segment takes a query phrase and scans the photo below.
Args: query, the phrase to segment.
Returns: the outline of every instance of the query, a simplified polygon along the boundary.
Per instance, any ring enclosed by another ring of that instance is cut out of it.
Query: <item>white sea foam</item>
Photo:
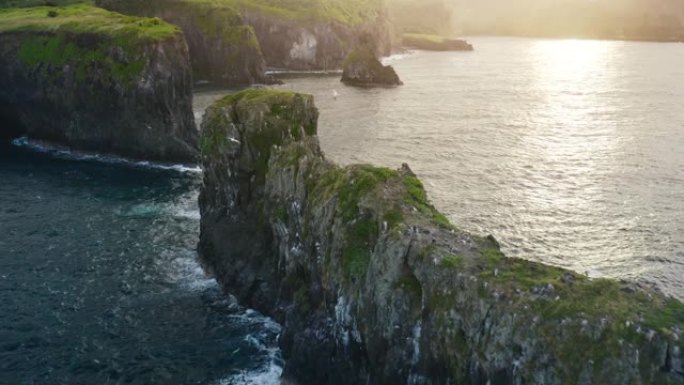
[[[184,164],[172,164],[135,160],[115,155],[107,154],[101,154],[67,149],[63,147],[32,140],[25,137],[21,137],[12,141],[13,145],[31,150],[37,152],[49,154],[56,157],[67,159],[89,161],[95,161],[110,164],[120,164],[135,167],[156,169],[169,170],[192,173],[201,173],[202,171],[199,166]]]
[[[264,356],[268,357],[263,364],[257,368],[249,370],[242,370],[216,382],[214,385],[281,385],[282,361],[280,354],[280,349],[274,344],[268,344],[264,342],[267,335],[279,334],[281,330],[281,326],[271,319],[266,317],[251,309],[247,309],[242,313],[231,317],[232,322],[240,322],[252,324],[256,322],[261,323],[260,332],[245,336],[245,341],[259,350]]]
[[[213,385],[280,385],[280,377],[282,373],[282,367],[274,363],[258,370],[248,371],[242,371],[225,379],[221,379]]]
[[[383,57],[380,61],[385,65],[391,64],[404,59],[414,54],[416,52],[412,50],[411,50],[396,54],[389,55],[391,56]]]
[[[338,75],[342,74],[342,71],[338,69],[330,70],[298,70],[276,69],[272,69],[265,71],[266,75]]]

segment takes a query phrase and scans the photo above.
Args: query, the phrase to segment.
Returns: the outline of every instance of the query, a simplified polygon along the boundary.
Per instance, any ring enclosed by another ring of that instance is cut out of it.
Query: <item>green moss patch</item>
[[[347,227],[345,247],[342,257],[342,265],[345,273],[345,277],[350,281],[358,282],[364,279],[371,259],[372,252],[378,237],[378,224],[371,218],[365,217],[359,219],[348,227]]]
[[[462,256],[450,254],[446,254],[448,255],[443,256],[440,263],[441,266],[447,268],[456,269],[461,268],[464,264],[464,259]]]
[[[58,7],[41,7],[0,9],[0,32],[24,32],[28,31],[58,33],[83,33],[99,35],[115,39],[115,43],[125,47],[140,41],[158,41],[174,36],[179,33],[178,28],[157,18],[143,18],[123,15],[86,4],[75,4]],[[48,16],[48,12],[56,12],[56,16],[52,17]]]
[[[414,207],[423,214],[429,217],[439,226],[448,229],[454,228],[453,226],[447,218],[430,204],[426,192],[422,183],[416,176],[405,176],[403,179],[404,187],[405,185],[407,193],[404,199],[405,203]]]
[[[214,103],[209,110],[213,110],[229,108],[234,111],[235,119],[239,115],[238,111],[243,111],[247,116],[256,111],[263,112],[263,115],[257,114],[254,122],[233,122],[239,126],[250,123],[250,129],[241,132],[243,142],[248,144],[253,163],[257,184],[263,183],[267,173],[273,147],[303,139],[303,135],[312,136],[316,134],[316,116],[311,116],[311,111],[307,111],[307,105],[312,105],[312,96],[308,95],[263,88],[245,90],[229,95]],[[217,147],[225,144],[225,142],[217,141],[213,133],[209,132],[202,135],[201,144],[202,153],[208,155],[217,153]],[[280,154],[279,162],[285,161],[293,165],[297,164],[304,151],[301,147],[293,146],[288,154]],[[222,125],[226,126],[231,124],[222,112],[213,112],[207,115],[216,122],[210,121],[208,125]]]
[[[148,44],[178,35],[179,29],[156,18],[139,18],[122,15],[85,4],[77,4],[58,7],[44,7],[5,9],[0,9],[0,33],[20,33],[24,35],[16,56],[31,69],[38,68],[46,73],[48,79],[62,72],[55,68],[69,65],[74,71],[77,81],[103,82],[109,79],[119,84],[128,85],[136,81],[144,69],[148,59],[145,55],[144,49]]]
[[[343,220],[348,221],[355,219],[359,214],[359,204],[362,198],[374,190],[379,186],[386,183],[392,178],[398,178],[398,173],[387,168],[377,167],[366,165],[355,165],[344,168],[332,166],[310,187],[310,197],[316,202],[324,201],[331,198],[332,196],[337,195],[339,200],[338,205],[338,210]],[[400,211],[396,211],[391,215],[397,221],[401,215]]]

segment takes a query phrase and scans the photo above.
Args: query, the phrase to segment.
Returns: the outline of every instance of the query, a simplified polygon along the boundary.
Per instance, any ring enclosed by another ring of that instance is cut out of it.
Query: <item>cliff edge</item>
[[[192,81],[187,48],[181,32],[175,27],[160,20],[125,16],[84,4],[77,5],[0,9],[0,119],[3,123],[2,137],[8,138],[25,135],[31,138],[64,145],[74,149],[112,153],[150,160],[193,162],[197,160],[197,133],[192,110]]]
[[[330,0],[286,0],[282,1],[262,0],[151,0],[147,1],[129,0],[97,0],[96,4],[108,9],[132,15],[155,16],[178,25],[183,29],[189,45],[196,79],[227,85],[259,83],[268,83],[274,80],[265,74],[267,67],[285,70],[335,70],[340,68],[347,55],[362,35],[370,35],[377,42],[378,54],[390,54],[390,27],[385,5],[379,0],[348,1]]]
[[[284,376],[303,384],[491,384],[565,385],[572,384],[684,384],[683,340],[684,305],[645,287],[603,279],[591,279],[566,270],[503,255],[493,237],[479,237],[457,229],[429,203],[421,182],[406,165],[397,171],[365,165],[339,167],[325,159],[316,136],[317,110],[310,95],[264,90],[248,90],[220,100],[207,109],[202,125],[201,146],[204,181],[200,197],[201,220],[200,259],[227,291],[236,295],[243,304],[257,309],[283,323],[280,342],[286,362]]]

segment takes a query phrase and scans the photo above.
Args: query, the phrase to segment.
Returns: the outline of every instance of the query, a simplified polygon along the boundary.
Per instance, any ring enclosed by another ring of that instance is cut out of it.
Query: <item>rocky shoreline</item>
[[[200,197],[201,221],[200,257],[208,270],[214,274],[227,292],[234,293],[241,302],[263,312],[284,324],[280,342],[286,361],[284,376],[303,384],[598,384],[684,384],[681,332],[684,318],[684,305],[649,289],[605,279],[590,279],[567,270],[504,256],[493,238],[478,237],[453,227],[447,219],[432,207],[420,182],[406,165],[398,171],[363,165],[342,168],[325,160],[315,135],[317,112],[311,96],[264,90],[250,90],[223,99],[208,109],[203,120],[201,141],[204,182]]]

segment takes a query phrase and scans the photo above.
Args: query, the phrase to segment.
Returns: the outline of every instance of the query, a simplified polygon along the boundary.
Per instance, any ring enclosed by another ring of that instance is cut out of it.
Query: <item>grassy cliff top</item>
[[[83,3],[61,6],[45,6],[26,8],[0,8],[0,32],[18,32],[22,31],[39,32],[55,32],[88,33],[103,35],[115,38],[161,40],[179,33],[178,28],[155,18],[142,18],[122,15]]]
[[[242,11],[252,11],[286,20],[296,20],[302,22],[335,22],[347,25],[356,25],[364,22],[376,15],[382,7],[382,0],[149,0],[145,1],[131,0],[99,0],[95,2],[109,9],[125,9],[138,13],[147,9],[152,9],[178,4],[195,5],[199,6],[232,11],[237,15]]]
[[[403,36],[404,39],[407,39],[423,41],[434,43],[443,43],[448,40],[444,37],[438,35],[430,34],[405,33]]]
[[[243,8],[250,9],[254,9],[266,13],[291,19],[327,21],[333,21],[349,25],[354,25],[359,24],[365,21],[367,17],[373,15],[381,6],[381,2],[377,0],[258,0],[254,1],[250,0],[225,0]],[[190,0],[193,1],[208,1],[206,0]]]

